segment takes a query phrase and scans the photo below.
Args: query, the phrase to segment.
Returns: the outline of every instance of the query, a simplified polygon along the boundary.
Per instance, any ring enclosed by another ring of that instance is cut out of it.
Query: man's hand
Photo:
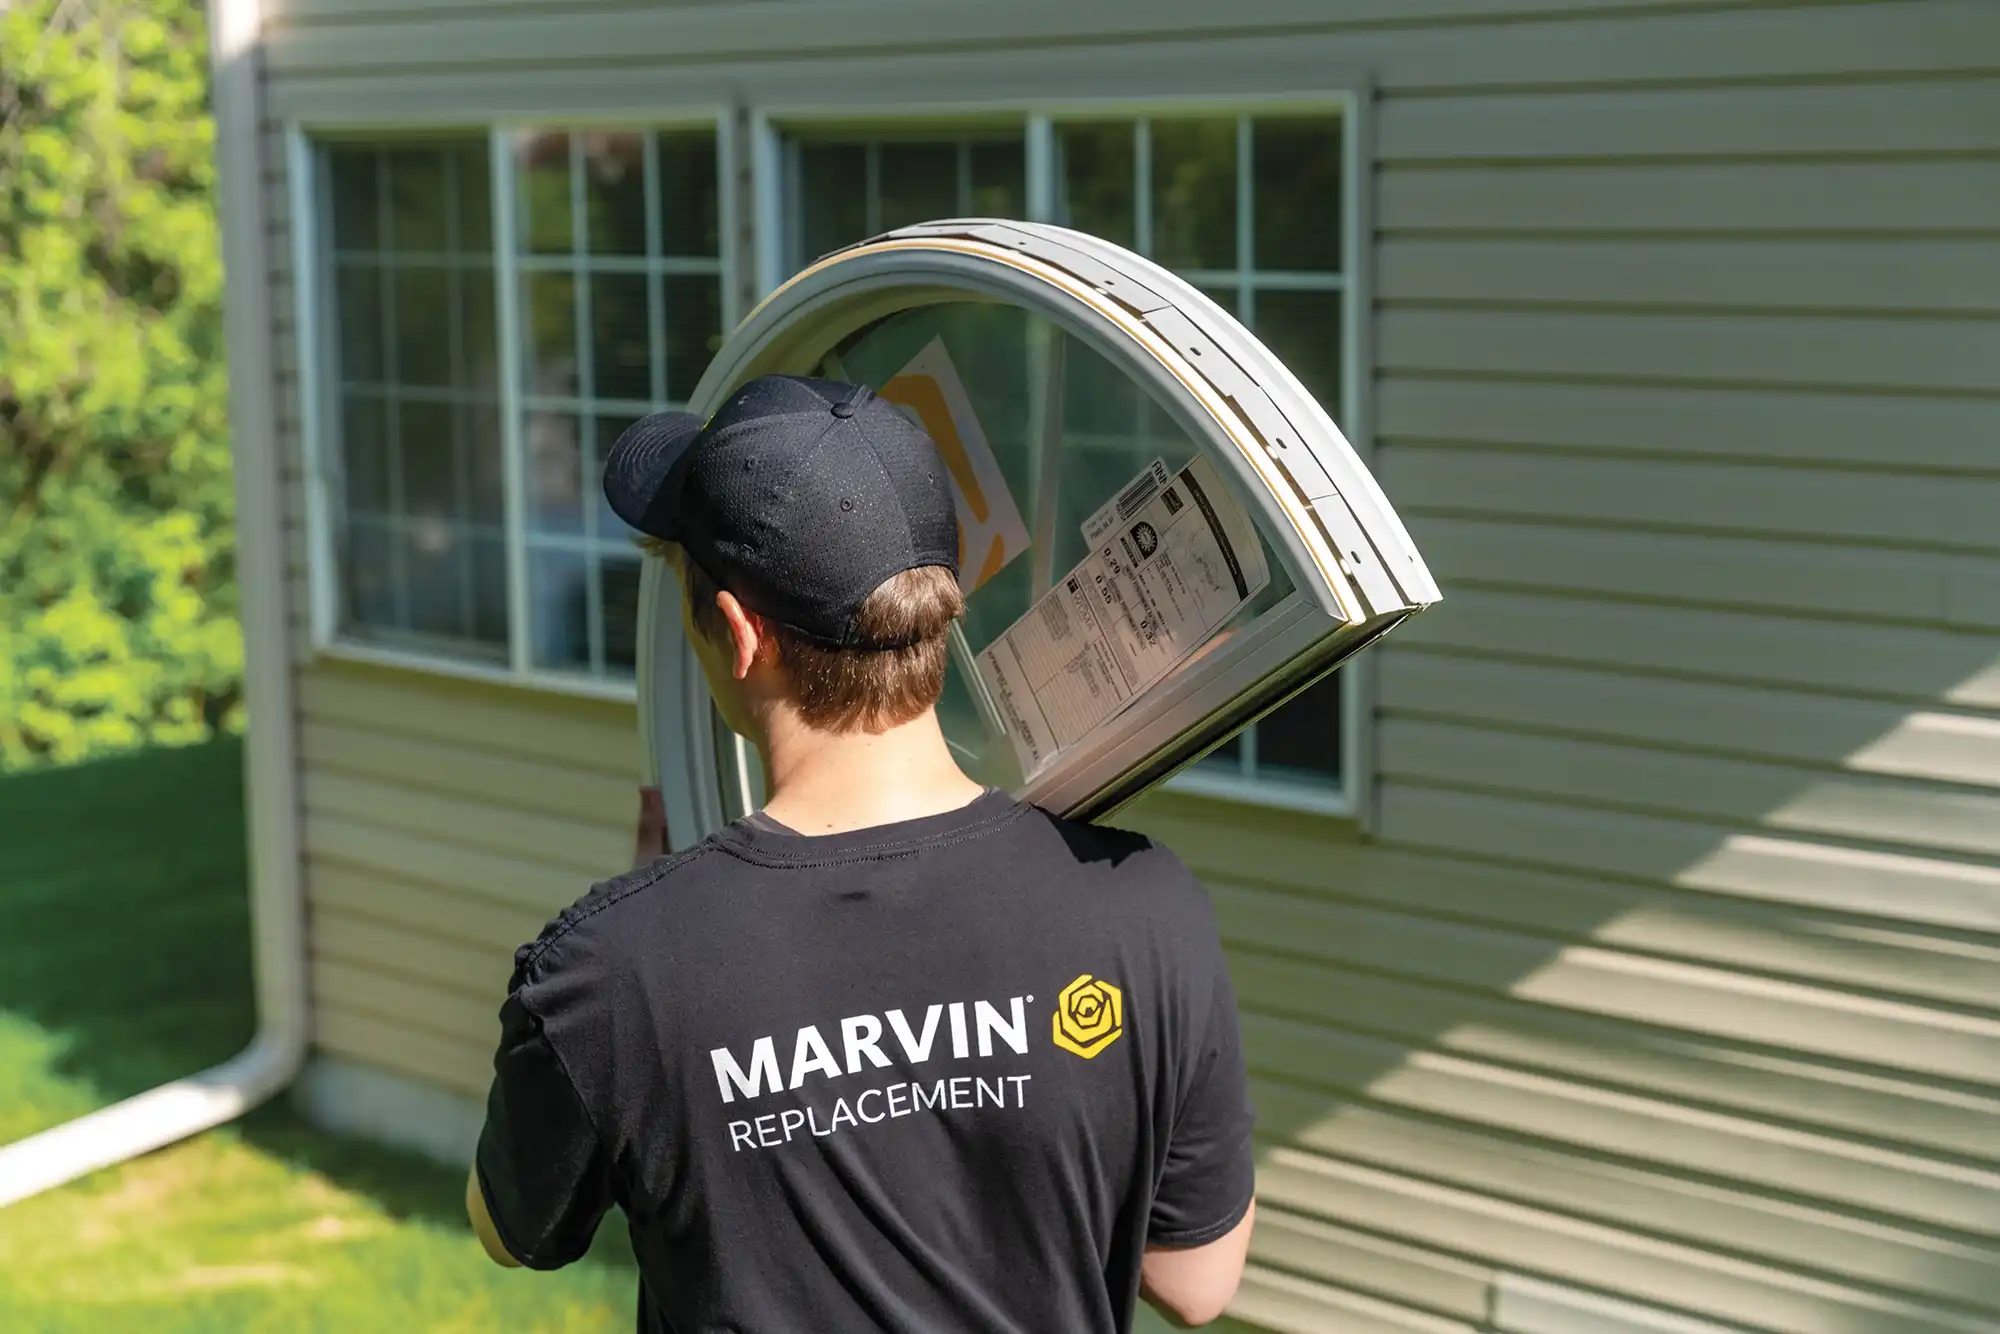
[[[508,1252],[492,1221],[478,1179],[477,1167],[468,1172],[465,1206],[469,1220],[483,1249],[495,1263],[507,1268],[521,1268],[521,1262]]]
[[[636,830],[633,868],[636,869],[665,854],[667,845],[667,830],[662,797],[658,787],[643,787],[639,788],[640,804]]]

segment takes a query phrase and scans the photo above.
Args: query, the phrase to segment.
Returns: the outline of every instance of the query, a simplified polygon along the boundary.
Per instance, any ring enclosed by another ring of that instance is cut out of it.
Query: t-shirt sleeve
[[[544,1016],[531,1007],[533,1001],[547,1002],[518,973],[501,1010],[502,1032],[475,1162],[478,1180],[497,1233],[510,1254],[530,1269],[556,1269],[583,1256],[614,1196],[608,1156],[584,1102],[549,1037]]]
[[[1149,1220],[1147,1244],[1171,1247],[1194,1247],[1224,1236],[1243,1219],[1254,1192],[1253,1118],[1235,998],[1218,942],[1211,945],[1208,973],[1212,978],[1204,1022],[1189,1029],[1191,1037],[1180,1055],[1185,1078]]]

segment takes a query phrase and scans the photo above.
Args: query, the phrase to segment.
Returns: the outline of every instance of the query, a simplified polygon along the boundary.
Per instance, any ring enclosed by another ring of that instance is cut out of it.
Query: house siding
[[[1212,887],[1239,991],[1260,1116],[1260,1229],[1236,1320],[1266,1330],[1869,1334],[1993,1330],[2000,1314],[2000,396],[2000,10],[1983,3],[1705,5],[1507,0],[1275,0],[979,5],[766,0],[711,6],[282,0],[267,31],[267,181],[302,747],[317,1042],[340,1055],[479,1097],[512,946],[627,855],[638,752],[632,708],[311,656],[283,121],[492,117],[812,96],[893,33],[892,99],[939,101],[995,60],[1032,67],[1057,97],[1088,89],[1098,44],[1229,43],[1225,83],[1319,68],[1363,75],[1375,88],[1373,464],[1447,594],[1375,653],[1375,837],[1337,820],[1159,795],[1131,818],[1175,845]]]

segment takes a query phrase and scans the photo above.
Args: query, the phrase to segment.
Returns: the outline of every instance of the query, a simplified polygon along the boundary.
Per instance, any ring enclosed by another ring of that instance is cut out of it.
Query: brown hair
[[[765,618],[780,661],[791,681],[794,702],[806,725],[826,731],[879,731],[911,721],[936,704],[942,691],[948,659],[948,631],[965,607],[955,574],[942,566],[925,566],[905,571],[884,581],[865,599],[856,621],[862,641],[899,645],[891,648],[831,648],[780,622]],[[713,643],[727,641],[727,625],[715,600],[720,587],[693,559],[679,559],[694,628]],[[642,536],[639,545],[650,553],[671,559],[677,549],[657,539]]]

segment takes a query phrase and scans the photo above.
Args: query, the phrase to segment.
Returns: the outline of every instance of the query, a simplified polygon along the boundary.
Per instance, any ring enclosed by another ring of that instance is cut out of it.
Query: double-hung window
[[[840,122],[755,117],[764,152],[718,124],[516,128],[310,141],[309,313],[320,352],[309,360],[320,524],[315,612],[321,642],[346,651],[554,685],[628,691],[634,667],[639,560],[629,532],[603,505],[598,480],[606,447],[639,414],[683,406],[734,317],[753,254],[764,282],[776,282],[822,253],[900,225],[948,216],[1035,217],[1099,234],[1177,271],[1259,334],[1338,421],[1348,420],[1356,390],[1349,358],[1348,141],[1340,107],[1246,107],[1194,112],[1159,107],[1081,115],[993,112]],[[1337,799],[1350,751],[1342,682],[1315,685],[1181,779],[1195,789],[1315,804]],[[1064,390],[1068,465],[1113,491],[1147,460],[1166,425],[1137,389],[1080,376]],[[757,179],[736,190],[730,161],[756,161]],[[759,201],[737,228],[731,199]]]
[[[319,145],[319,219],[328,238],[319,289],[330,350],[319,366],[334,390],[320,395],[321,484],[333,567],[322,575],[323,634],[340,645],[555,684],[630,682],[635,665],[639,558],[630,533],[603,502],[599,480],[605,449],[636,416],[684,405],[725,329],[725,267],[717,138],[713,124],[698,128],[542,129]]]
[[[895,227],[945,216],[1029,217],[1032,212],[1116,242],[1179,272],[1259,335],[1338,421],[1345,418],[1349,392],[1342,354],[1346,297],[1343,270],[1344,126],[1337,110],[1276,113],[1128,114],[1072,118],[1027,116],[961,125],[885,122],[864,130],[786,126],[781,153],[786,183],[783,229],[788,272],[822,253]],[[1336,676],[1313,687],[1211,755],[1184,783],[1233,794],[1266,796],[1338,791],[1344,759],[1344,686]],[[1167,428],[1137,388],[1077,378],[1065,406],[1067,446],[1110,493],[1144,465]]]

